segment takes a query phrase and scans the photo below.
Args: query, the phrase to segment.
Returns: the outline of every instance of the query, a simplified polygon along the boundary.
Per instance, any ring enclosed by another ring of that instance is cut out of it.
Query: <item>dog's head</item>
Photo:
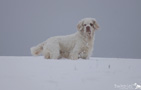
[[[85,18],[83,19],[78,23],[77,28],[79,32],[82,32],[80,33],[86,36],[91,37],[94,35],[94,31],[99,29],[99,26],[94,18]]]

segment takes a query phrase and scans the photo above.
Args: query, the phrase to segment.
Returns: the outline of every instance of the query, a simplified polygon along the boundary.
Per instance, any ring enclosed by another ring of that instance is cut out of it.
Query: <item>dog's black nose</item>
[[[85,28],[88,30],[91,28],[88,26]]]
[[[87,33],[88,32],[90,32],[90,27],[88,25],[86,28]]]

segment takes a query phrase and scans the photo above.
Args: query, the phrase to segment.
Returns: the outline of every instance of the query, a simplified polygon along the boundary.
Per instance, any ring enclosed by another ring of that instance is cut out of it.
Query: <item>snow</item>
[[[41,56],[37,57],[27,56],[20,57],[14,56],[0,56],[0,90],[118,90],[123,89],[121,90],[128,89],[134,89],[134,87],[132,86],[133,88],[123,88],[122,85],[133,85],[135,83],[141,85],[141,59],[131,59],[111,58],[92,58],[92,57],[88,60],[78,59],[80,60],[69,60],[65,59],[57,60],[47,60],[45,59]]]

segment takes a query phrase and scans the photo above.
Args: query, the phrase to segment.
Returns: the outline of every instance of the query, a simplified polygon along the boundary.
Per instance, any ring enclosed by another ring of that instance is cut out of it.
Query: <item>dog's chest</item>
[[[88,56],[92,45],[90,43],[86,43],[81,46],[81,50],[79,54],[79,58],[81,58],[86,59]]]
[[[81,52],[87,52],[88,51],[90,47],[89,43],[87,43],[81,46]]]

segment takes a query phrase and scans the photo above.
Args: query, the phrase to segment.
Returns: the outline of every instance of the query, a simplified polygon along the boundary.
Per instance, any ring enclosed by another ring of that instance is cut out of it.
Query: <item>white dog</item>
[[[78,31],[75,33],[70,35],[62,36],[58,36],[49,38],[49,39],[42,43],[36,46],[31,48],[31,52],[33,56],[34,55],[36,56],[41,54],[39,53],[42,53],[46,59],[53,59],[66,58],[70,59],[75,60],[80,58],[85,59],[89,58],[93,50],[94,40],[94,35],[95,29],[96,31],[99,27],[99,26],[94,18],[86,18],[82,19],[78,24],[77,27]]]

